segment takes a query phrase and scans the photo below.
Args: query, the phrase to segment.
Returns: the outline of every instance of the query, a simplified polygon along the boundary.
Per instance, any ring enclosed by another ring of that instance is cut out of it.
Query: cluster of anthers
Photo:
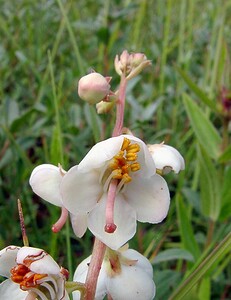
[[[63,268],[60,269],[60,276],[56,276],[55,274],[42,274],[34,272],[30,269],[30,264],[38,260],[38,257],[30,256],[24,259],[22,264],[18,264],[10,270],[11,276],[11,280],[16,283],[20,285],[20,289],[24,291],[28,291],[34,293],[40,299],[56,299],[57,295],[61,294],[61,298],[58,299],[63,299],[65,291],[65,289],[58,286],[64,280],[58,280],[63,278],[68,279],[69,274],[67,270]],[[42,252],[39,259],[43,259],[46,254],[45,252]]]
[[[107,182],[111,180],[112,179],[117,179],[119,182],[117,187],[117,191],[118,191],[122,188],[124,184],[129,183],[132,179],[130,175],[129,176],[130,171],[133,172],[140,170],[140,165],[137,161],[138,152],[140,151],[140,146],[136,143],[132,144],[130,140],[128,138],[124,138],[123,143],[120,150],[117,155],[114,156],[110,161],[107,167],[107,171],[104,173],[104,177],[106,176],[108,172],[110,172],[110,176],[108,178]]]
[[[48,276],[47,274],[38,274],[31,271],[30,270],[29,268],[22,264],[18,264],[18,265],[12,268],[10,272],[11,272],[11,277],[12,281],[19,284],[21,289],[23,290],[27,290],[32,288],[36,288],[42,283],[43,279],[44,278]]]

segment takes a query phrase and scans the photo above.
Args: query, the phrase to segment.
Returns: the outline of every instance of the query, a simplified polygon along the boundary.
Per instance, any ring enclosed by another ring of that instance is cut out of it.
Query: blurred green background
[[[128,84],[125,125],[147,143],[158,143],[163,141],[179,150],[186,160],[186,170],[179,175],[171,174],[166,176],[172,196],[171,208],[167,219],[160,225],[138,224],[138,233],[129,245],[148,257],[154,266],[154,277],[157,287],[157,299],[179,299],[173,293],[184,279],[194,271],[209,254],[231,231],[231,172],[230,121],[231,117],[230,54],[231,41],[230,28],[231,1],[219,0],[206,1],[194,0],[119,0],[39,1],[27,0],[0,1],[0,243],[1,249],[10,244],[22,246],[22,241],[17,209],[17,199],[21,198],[25,219],[25,223],[30,245],[45,249],[63,266],[73,270],[80,261],[91,253],[93,236],[88,232],[81,240],[76,238],[68,224],[58,235],[51,232],[51,226],[58,219],[60,210],[40,199],[32,193],[28,180],[34,167],[43,163],[62,164],[66,170],[79,162],[96,141],[110,137],[116,114],[97,115],[94,108],[82,103],[76,92],[78,79],[92,69],[106,76],[112,76],[112,89],[116,90],[120,79],[114,70],[114,57],[125,49],[131,52],[143,52],[153,64]],[[210,299],[231,299],[230,241],[228,248],[221,252],[198,279],[185,299],[205,300]]]

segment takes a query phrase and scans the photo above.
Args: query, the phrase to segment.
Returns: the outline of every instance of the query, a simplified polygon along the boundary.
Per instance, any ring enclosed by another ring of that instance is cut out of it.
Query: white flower
[[[70,300],[65,288],[66,277],[68,273],[66,269],[60,268],[50,255],[41,249],[29,247],[23,247],[9,246],[0,251],[0,275],[9,278],[0,285],[0,291],[1,299],[12,299],[16,300],[37,299],[38,296],[42,300],[52,299],[61,300]]]
[[[152,267],[147,258],[146,258],[136,251],[132,249],[127,249],[129,250],[118,252],[110,251],[106,254],[99,274],[96,291],[95,300],[100,300],[104,299],[105,295],[109,293],[113,300],[125,300],[129,299],[136,300],[152,300],[155,296],[155,284],[153,280],[153,272]],[[77,268],[74,275],[74,281],[85,282],[91,257],[91,255],[81,263]],[[73,300],[80,300],[80,292],[73,292]]]
[[[60,167],[55,166],[50,164],[43,164],[36,167],[31,174],[29,182],[34,192],[43,199],[50,203],[60,207],[64,206],[63,205],[61,200],[60,189],[60,184],[62,179],[66,172]],[[82,237],[86,231],[87,227],[87,217],[85,213],[77,213],[70,215],[73,229],[77,237]]]
[[[61,192],[63,204],[71,213],[82,212],[88,213],[88,226],[94,235],[109,247],[116,250],[133,237],[136,231],[136,220],[143,222],[156,223],[160,222],[166,217],[169,207],[170,200],[168,187],[164,179],[160,176],[156,174],[155,164],[147,147],[141,140],[133,136],[127,135],[121,135],[121,136],[110,138],[95,145],[78,165],[70,169],[62,179],[61,186]],[[105,230],[105,226],[110,228],[111,224],[115,224],[115,230]],[[115,199],[114,203],[111,199]]]
[[[185,169],[185,163],[183,158],[179,151],[172,147],[163,143],[159,144],[147,145],[151,154],[157,169],[163,174],[167,174],[168,173],[172,170],[176,173],[178,174],[180,171]]]

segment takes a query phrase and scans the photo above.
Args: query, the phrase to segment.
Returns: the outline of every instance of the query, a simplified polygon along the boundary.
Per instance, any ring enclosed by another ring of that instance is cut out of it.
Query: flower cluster
[[[170,204],[170,194],[166,181],[162,176],[173,170],[176,174],[185,168],[184,159],[176,149],[163,143],[151,145],[147,145],[140,139],[131,134],[123,134],[123,124],[127,81],[136,76],[151,63],[142,52],[129,54],[126,50],[120,55],[115,57],[115,69],[121,78],[119,89],[114,92],[110,90],[111,77],[106,77],[96,72],[91,73],[81,78],[78,85],[78,91],[80,98],[90,104],[97,104],[98,113],[107,112],[116,105],[116,123],[111,137],[94,145],[82,160],[66,172],[60,165],[43,164],[36,167],[31,174],[29,181],[33,191],[44,200],[62,208],[62,213],[60,219],[53,227],[53,232],[58,232],[64,224],[69,214],[71,219],[73,230],[77,237],[81,238],[88,228],[96,238],[99,243],[100,247],[94,247],[92,255],[83,261],[77,268],[74,276],[74,280],[84,284],[84,297],[89,300],[102,299],[107,295],[113,300],[134,299],[152,300],[155,296],[155,287],[152,267],[149,260],[133,249],[124,249],[125,245],[136,233],[137,221],[154,224],[162,222],[166,218]],[[44,250],[25,246],[21,248],[12,245],[0,251],[0,275],[10,278],[0,285],[1,296],[5,299],[49,299],[68,300],[69,296],[65,287],[67,276],[67,271],[59,266]],[[80,299],[80,291],[78,284],[71,290],[79,290],[73,293],[74,300]]]

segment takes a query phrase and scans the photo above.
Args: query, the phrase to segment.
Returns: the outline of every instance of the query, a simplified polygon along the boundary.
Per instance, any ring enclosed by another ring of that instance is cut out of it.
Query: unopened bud
[[[145,68],[150,65],[151,65],[151,61],[146,59],[148,58],[142,53],[135,53],[129,54],[125,49],[120,56],[116,55],[114,64],[116,72],[121,76],[123,74],[125,75],[127,80],[129,80],[136,76]]]
[[[133,78],[143,71],[146,67],[151,65],[151,61],[149,60],[147,60],[147,58],[144,54],[140,53],[133,53],[135,54],[131,54],[130,56],[131,72],[128,74],[127,79],[128,80],[132,79]]]
[[[124,50],[120,56],[116,55],[114,63],[115,68],[116,72],[120,75],[128,73],[130,69],[130,56],[126,49]]]
[[[78,93],[80,98],[90,104],[94,104],[98,103],[108,96],[107,95],[110,93],[110,85],[109,83],[111,78],[102,76],[101,74],[94,72],[82,77],[79,81],[78,86]]]
[[[147,57],[142,53],[134,53],[130,55],[130,62],[132,66],[132,67],[136,67],[140,65],[142,62],[147,61]]]

